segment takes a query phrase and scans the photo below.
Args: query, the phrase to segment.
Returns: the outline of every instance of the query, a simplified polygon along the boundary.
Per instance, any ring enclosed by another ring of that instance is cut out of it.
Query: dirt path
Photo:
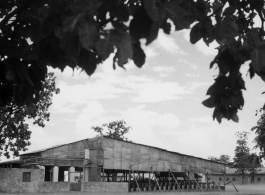
[[[254,184],[252,185],[236,185],[236,186],[239,191],[240,192],[236,192],[232,185],[226,186],[226,191],[224,192],[206,192],[208,191],[201,193],[203,192],[185,192],[181,193],[178,191],[170,192],[166,192],[160,193],[159,191],[155,192],[142,192],[141,194],[136,192],[128,193],[110,193],[94,194],[97,195],[145,195],[171,195],[265,195],[265,184]],[[86,192],[88,193],[76,192],[70,192],[66,193],[46,193],[40,195],[86,195],[91,194],[93,193]],[[22,194],[25,195],[39,195],[41,194]],[[9,194],[2,194],[0,193],[2,195],[11,195]],[[18,195],[20,194],[15,194]]]

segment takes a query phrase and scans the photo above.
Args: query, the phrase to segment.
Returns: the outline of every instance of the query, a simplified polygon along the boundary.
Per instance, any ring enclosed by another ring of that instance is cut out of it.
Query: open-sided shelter
[[[145,188],[151,190],[151,185],[156,185],[158,189],[162,189],[165,183],[167,189],[173,189],[172,185],[177,184],[176,188],[182,188],[192,189],[196,186],[203,188],[199,183],[200,174],[224,174],[226,170],[224,164],[219,163],[205,159],[178,153],[155,147],[110,138],[103,136],[99,136],[94,138],[81,140],[76,142],[60,145],[33,152],[30,152],[20,155],[20,160],[0,163],[0,168],[32,168],[33,166],[44,167],[44,182],[63,182],[67,180],[69,183],[104,182],[120,182],[129,183],[128,187],[129,191],[135,188],[143,190]],[[183,187],[181,185],[181,181],[186,182]],[[66,180],[65,176],[66,171],[68,175]],[[208,183],[206,188],[209,188]]]

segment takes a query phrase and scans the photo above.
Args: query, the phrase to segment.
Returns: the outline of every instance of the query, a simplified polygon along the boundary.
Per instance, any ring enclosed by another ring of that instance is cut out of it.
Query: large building
[[[56,192],[73,190],[82,191],[91,191],[95,190],[101,192],[108,191],[119,192],[143,190],[202,190],[219,189],[218,182],[212,183],[200,182],[201,175],[210,174],[208,175],[224,174],[226,170],[223,164],[200,158],[145,145],[100,136],[93,138],[56,146],[37,151],[25,153],[21,155],[19,160],[11,161],[0,163],[0,191],[11,192],[20,192],[22,188],[27,192],[25,185],[30,186],[28,192]],[[20,179],[15,181],[11,179],[13,173]],[[13,191],[7,188],[13,181]],[[18,188],[14,187],[17,184]]]

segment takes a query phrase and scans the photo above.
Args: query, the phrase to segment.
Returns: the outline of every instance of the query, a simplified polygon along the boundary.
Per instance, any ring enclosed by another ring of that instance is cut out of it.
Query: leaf
[[[118,60],[117,62],[120,67],[124,67],[122,66],[127,63],[129,58],[132,59],[133,53],[132,44],[130,35],[126,32],[119,32],[114,30],[114,31],[111,32],[111,36],[110,38],[114,45],[116,46],[117,50],[116,54],[113,58]]]
[[[146,57],[146,56],[142,48],[141,47],[139,40],[137,43],[133,43],[133,60],[136,66],[140,68],[144,65]]]
[[[231,15],[233,15],[236,10],[236,7],[234,6],[230,6],[226,8],[223,13],[224,16]]]
[[[190,41],[193,45],[194,44],[199,41],[202,37],[201,32],[201,25],[202,24],[198,23],[194,25],[190,32]]]
[[[251,60],[252,60],[251,64],[255,72],[259,73],[265,66],[265,43],[261,43],[263,44],[260,44],[260,46],[254,49],[253,50],[251,53]]]
[[[143,9],[138,9],[130,23],[129,27],[130,35],[134,38],[138,40],[142,38],[146,38],[149,36],[150,32],[153,22]]]
[[[165,4],[164,8],[168,14],[169,16],[172,20],[174,23],[174,20],[181,18],[185,15],[185,10],[176,3],[176,1],[169,1]]]
[[[166,21],[168,20],[164,20],[163,25],[162,23],[162,28],[164,32],[164,33],[169,34],[170,34],[171,28],[171,24]]]
[[[214,99],[216,98],[213,97],[211,97],[207,99],[202,102],[202,104],[206,107],[211,108],[215,107],[214,103]]]
[[[156,0],[143,0],[144,4],[144,7],[148,15],[153,21],[157,21],[159,19],[158,10],[156,4]]]
[[[9,72],[8,70],[5,76],[5,77],[8,81],[12,83],[16,83],[17,80],[15,75],[12,69],[9,70]]]
[[[190,8],[184,9],[177,4],[176,1],[169,1],[165,4],[164,8],[168,16],[173,22],[175,26],[175,30],[179,30],[186,29],[190,28],[190,24],[192,24],[195,20],[194,16],[190,12]],[[191,4],[187,3],[188,5],[186,6],[190,7],[190,5]]]
[[[101,58],[104,62],[110,55],[110,54],[114,52],[114,47],[113,43],[110,42],[110,33],[109,33],[105,35],[105,37],[103,36],[101,36],[105,38],[100,39],[96,44],[96,49],[97,53]]]
[[[239,122],[239,118],[237,114],[235,112],[232,116],[232,120],[235,122]]]
[[[90,52],[89,53],[86,49],[82,49],[80,53],[78,63],[79,61],[79,66],[83,68],[83,71],[84,69],[86,73],[90,76],[93,74],[96,69],[97,65],[97,59],[94,53]]]
[[[238,27],[236,21],[235,17],[231,16],[232,17],[226,17],[223,21],[215,30],[215,36],[216,40],[220,45],[224,44],[228,44],[233,41],[235,37],[239,35],[238,31],[237,30]]]
[[[220,10],[216,13],[215,12],[216,20],[219,21],[221,20],[221,18],[222,9],[220,9],[222,7],[222,5],[219,1],[215,1],[213,4],[213,12],[217,11],[219,8]]]
[[[99,35],[98,30],[96,24],[90,22],[89,24],[86,20],[82,20],[80,23],[80,25],[78,27],[78,33],[81,44],[81,45],[89,51],[92,49],[99,38]]]
[[[150,30],[150,34],[148,36],[146,41],[146,45],[147,45],[149,44],[157,38],[159,30],[159,23],[157,22],[153,22],[152,26]]]
[[[27,64],[23,63],[18,63],[16,67],[15,68],[16,75],[17,75],[21,82],[28,78],[28,68]]]

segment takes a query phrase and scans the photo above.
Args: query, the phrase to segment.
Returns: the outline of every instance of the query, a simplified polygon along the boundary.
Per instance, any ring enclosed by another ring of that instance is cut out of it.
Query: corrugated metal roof
[[[235,168],[228,168],[226,171],[227,174],[236,174],[236,170],[238,169]],[[265,174],[265,167],[260,167],[262,168],[257,168],[257,174]]]
[[[198,159],[205,160],[210,162],[214,162],[216,163],[225,165],[226,164],[214,161],[207,159],[202,158],[184,154],[173,151],[169,151],[165,149],[152,146],[141,144],[133,142],[122,140],[115,139],[113,140],[116,140],[125,142],[134,144],[139,145],[145,146],[161,150],[166,151],[168,152],[177,154],[189,157],[197,158]],[[21,156],[31,154],[47,151],[47,150],[55,148],[66,145],[74,143],[85,140],[92,139],[94,138],[87,138],[87,139],[80,140],[78,141],[72,142],[65,144],[58,145],[43,149],[30,152],[25,153],[20,155]],[[106,136],[102,136],[107,138],[109,139],[114,139],[112,138]],[[93,137],[95,138],[97,137]]]

